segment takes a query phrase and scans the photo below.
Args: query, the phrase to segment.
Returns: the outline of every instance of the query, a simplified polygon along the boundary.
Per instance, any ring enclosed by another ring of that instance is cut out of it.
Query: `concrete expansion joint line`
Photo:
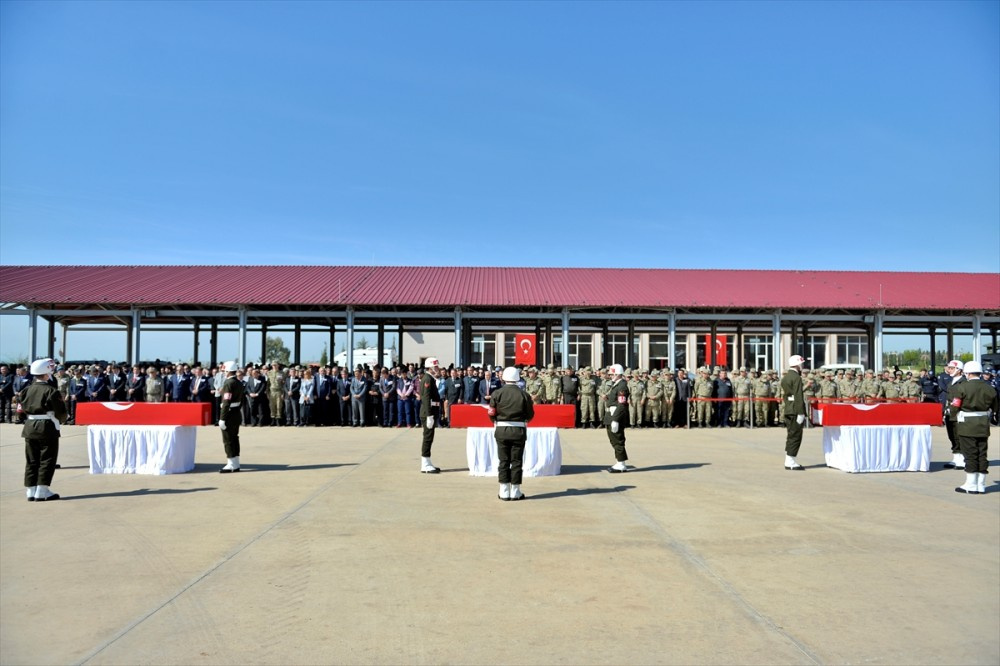
[[[781,636],[799,651],[810,663],[818,665],[823,663],[821,659],[802,643],[752,604],[725,579],[714,570],[703,558],[698,555],[686,544],[674,536],[658,521],[624,492],[618,491],[616,495],[630,506],[631,510],[663,541],[665,546],[679,555],[684,560],[712,581],[736,604],[751,618]]]
[[[179,598],[188,591],[210,576],[241,553],[282,524],[332,487],[346,479],[371,460],[396,443],[405,433],[401,433],[380,447],[351,469],[324,484],[304,500],[281,516],[271,524],[227,554],[221,560],[188,583],[167,599],[122,629],[109,639],[98,646],[76,663],[79,666],[89,663],[93,659]]]

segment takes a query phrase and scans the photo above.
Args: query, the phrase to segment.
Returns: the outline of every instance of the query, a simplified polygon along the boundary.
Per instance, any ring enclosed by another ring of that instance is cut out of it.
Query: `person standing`
[[[571,366],[567,366],[564,371],[563,375],[560,379],[560,385],[561,403],[565,405],[572,405],[574,408],[574,424],[579,427],[580,421],[579,396],[579,378],[575,375],[574,370]]]
[[[245,395],[245,388],[243,384],[237,377],[238,366],[235,361],[228,361],[223,366],[226,377],[222,389],[219,426],[222,432],[222,436],[227,463],[219,473],[232,473],[240,471],[240,450],[239,431],[242,419],[241,411]]]
[[[106,378],[101,373],[100,369],[96,365],[91,367],[90,374],[87,380],[87,386],[85,394],[88,401],[95,402],[101,401],[102,402],[108,401],[109,395]]]
[[[801,355],[793,355],[788,360],[789,369],[782,378],[780,387],[784,403],[783,417],[786,428],[786,449],[785,470],[802,471],[806,469],[795,460],[802,441],[803,426],[806,418],[806,410],[801,373],[806,360]]]
[[[68,414],[66,406],[57,389],[47,382],[55,371],[55,363],[51,358],[34,360],[29,369],[35,380],[25,388],[20,404],[25,417],[22,435],[25,441],[25,454],[26,462],[24,482],[28,501],[48,501],[61,499],[59,495],[51,491],[50,486],[56,468],[59,446],[60,426],[67,422]]]
[[[285,422],[286,426],[298,426],[300,422],[300,415],[299,406],[301,379],[298,373],[298,367],[290,368],[285,383]]]
[[[313,424],[313,410],[316,399],[316,390],[315,379],[310,368],[306,368],[303,373],[299,389],[300,420],[298,425],[302,428]]]
[[[1000,398],[993,386],[982,379],[982,366],[977,360],[964,363],[963,375],[967,380],[953,384],[949,391],[950,397],[949,408],[955,415],[955,430],[961,445],[966,475],[966,483],[955,489],[956,492],[968,494],[984,494],[986,477],[988,470],[988,459],[987,454],[991,415],[1000,411]]]
[[[450,372],[450,376],[445,383],[445,391],[444,395],[445,401],[445,411],[444,420],[447,427],[451,428],[451,416],[452,408],[457,404],[461,404],[463,400],[463,382],[458,373],[458,369],[452,368]]]
[[[719,375],[714,381],[714,397],[719,400],[717,408],[718,419],[715,427],[726,428],[730,427],[730,416],[732,405],[732,401],[735,395],[733,384],[729,378],[726,369],[721,369]]]
[[[940,393],[944,410],[946,431],[951,445],[951,451],[953,455],[952,461],[945,463],[944,467],[948,468],[965,469],[965,461],[955,427],[958,410],[952,410],[951,405],[953,397],[951,393],[953,388],[966,381],[962,371],[963,365],[959,360],[952,360],[946,365],[945,374],[941,380],[942,389]]]
[[[350,385],[352,412],[352,427],[366,427],[365,418],[366,414],[365,407],[368,391],[368,383],[364,375],[362,367],[358,365]]]
[[[597,384],[588,365],[581,370],[581,376],[579,381],[580,409],[580,422],[583,428],[587,429],[595,427],[596,411],[596,396]]]
[[[419,414],[423,428],[421,459],[421,473],[439,474],[440,469],[433,465],[431,459],[431,451],[434,438],[436,421],[441,400],[437,385],[437,379],[439,372],[439,362],[437,358],[431,357],[426,359],[425,364],[426,372],[420,377],[420,410]]]
[[[504,501],[516,501],[526,498],[521,489],[523,473],[523,459],[527,436],[527,424],[534,416],[533,401],[526,391],[519,387],[520,373],[517,368],[510,367],[503,370],[502,374],[503,386],[492,393],[489,404],[488,413],[495,426],[495,436],[498,454],[498,478],[500,487],[498,498]]]
[[[347,368],[341,368],[336,384],[336,395],[340,420],[338,424],[342,427],[346,427],[351,425],[351,395],[350,393],[351,379],[348,374]]]
[[[620,364],[614,364],[608,368],[608,377],[607,408],[605,413],[604,422],[610,443],[615,453],[616,463],[608,470],[613,473],[625,473],[628,469],[627,463],[628,457],[625,445],[626,441],[625,430],[629,423],[629,391],[628,384],[624,377],[624,370]]]
[[[397,427],[401,428],[404,426],[411,428],[415,426],[414,403],[414,399],[413,394],[415,389],[413,380],[407,368],[400,368],[397,386],[398,422]]]
[[[0,423],[13,423],[13,399],[14,391],[13,384],[15,375],[9,371],[9,367],[5,364],[0,366]]]
[[[133,365],[132,372],[128,377],[127,383],[126,398],[129,402],[141,402],[145,400],[144,395],[146,375],[143,373],[138,365]]]
[[[285,376],[278,361],[273,361],[270,369],[267,374],[268,384],[268,396],[270,409],[271,427],[279,427],[284,425],[284,412],[285,402],[284,398],[285,388]]]

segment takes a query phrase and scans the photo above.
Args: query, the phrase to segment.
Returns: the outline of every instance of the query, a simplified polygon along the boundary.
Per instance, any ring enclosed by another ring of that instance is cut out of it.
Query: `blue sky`
[[[885,270],[1000,271],[1000,2],[404,3],[14,2],[0,2],[0,263],[399,264]],[[944,254],[943,248],[971,246],[973,251]],[[47,243],[41,257],[36,250],[39,231]]]

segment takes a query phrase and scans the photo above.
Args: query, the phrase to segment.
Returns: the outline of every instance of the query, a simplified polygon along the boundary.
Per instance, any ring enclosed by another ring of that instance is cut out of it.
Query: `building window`
[[[857,363],[862,365],[866,368],[871,368],[869,361],[868,336],[838,335],[837,344],[837,363]]]
[[[818,368],[826,363],[827,336],[819,335],[812,335],[798,338],[799,349],[795,352],[809,360],[806,367],[811,368]]]
[[[471,340],[471,364],[483,366],[489,365],[491,368],[496,362],[496,338],[495,334],[484,335],[482,334],[473,334]]]
[[[674,352],[675,368],[687,368],[687,347],[686,336],[681,335],[675,337],[675,345]]]
[[[761,371],[774,368],[773,359],[773,336],[769,335],[744,335],[743,342],[743,358],[745,366],[750,370],[754,369]]]
[[[569,366],[578,369],[582,367],[591,365],[593,356],[593,336],[589,334],[569,334]]]
[[[650,370],[655,369],[663,370],[668,368],[669,360],[669,335],[663,335],[649,334],[649,362]]]
[[[611,357],[607,365],[616,364],[620,364],[624,367],[629,367],[628,358],[628,333],[613,333],[608,335],[608,349]],[[632,351],[635,359],[638,359],[638,336],[634,336],[632,342]]]
[[[502,365],[505,367],[510,367],[515,365],[516,359],[516,339],[515,334],[508,333],[504,335],[504,361]]]

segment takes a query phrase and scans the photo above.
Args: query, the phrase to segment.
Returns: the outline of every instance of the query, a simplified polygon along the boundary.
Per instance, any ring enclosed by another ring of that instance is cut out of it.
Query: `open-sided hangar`
[[[602,366],[616,361],[631,367],[691,367],[703,364],[781,369],[782,362],[793,350],[813,359],[814,364],[860,362],[863,366],[881,369],[884,336],[896,333],[927,334],[933,363],[936,339],[943,332],[949,357],[955,335],[971,336],[974,357],[995,346],[1000,329],[1000,274],[679,269],[396,267],[395,266],[0,266],[0,314],[28,317],[30,355],[61,356],[71,331],[100,325],[127,333],[122,356],[133,362],[143,359],[142,331],[178,329],[192,332],[194,361],[214,363],[232,357],[235,350],[218,348],[218,333],[236,332],[239,361],[263,360],[265,337],[278,331],[292,332],[295,357],[302,331],[327,331],[334,351],[334,335],[345,336],[349,358],[357,335],[371,333],[384,350],[386,333],[398,333],[400,360],[417,362],[423,355],[437,354],[445,364],[512,363],[514,333],[536,333],[539,363]],[[261,350],[248,350],[247,334],[260,333]],[[210,331],[208,354],[199,353],[199,334]],[[55,326],[62,327],[63,350],[55,350]]]

